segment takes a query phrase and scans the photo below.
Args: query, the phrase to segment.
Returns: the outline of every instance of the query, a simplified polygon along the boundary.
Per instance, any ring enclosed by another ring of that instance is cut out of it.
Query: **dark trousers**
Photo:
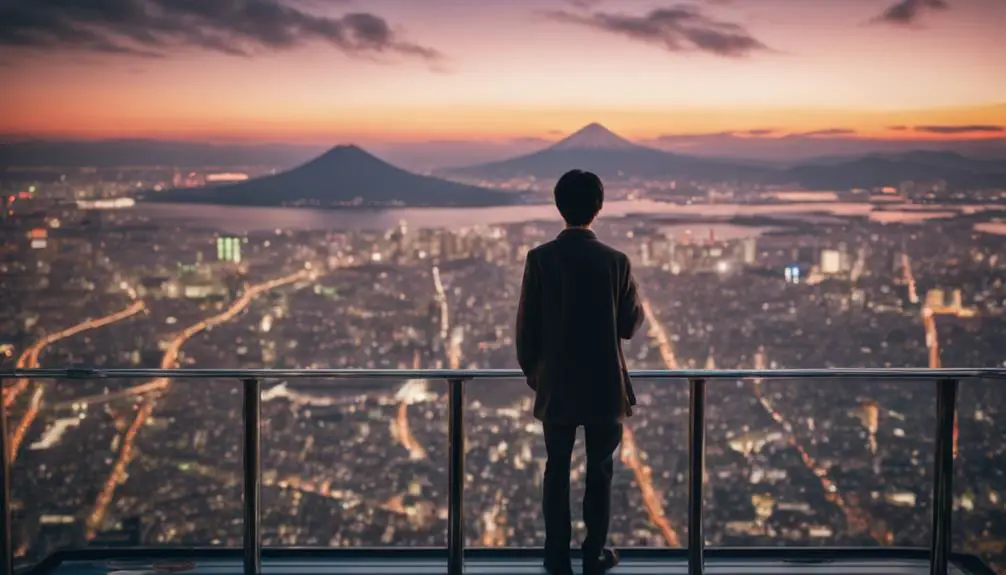
[[[577,426],[545,423],[543,427],[547,454],[547,460],[543,483],[543,508],[546,530],[545,553],[547,563],[569,561],[571,534],[570,485],[571,458]],[[585,557],[597,557],[602,551],[606,542],[610,522],[611,492],[613,473],[613,455],[622,438],[622,425],[618,423],[584,425],[587,456],[586,487],[583,503],[583,517],[588,535],[581,546]]]

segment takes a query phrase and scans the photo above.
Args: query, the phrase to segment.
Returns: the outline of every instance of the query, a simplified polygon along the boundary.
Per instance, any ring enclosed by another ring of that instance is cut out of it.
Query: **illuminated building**
[[[42,249],[48,246],[48,231],[44,228],[32,228],[27,235],[32,249]]]
[[[746,238],[742,241],[743,251],[743,261],[745,265],[754,265],[757,260],[757,243],[756,239],[752,237],[753,238]]]
[[[206,183],[217,183],[238,182],[248,180],[249,176],[244,173],[215,173],[206,175],[205,180]]]
[[[240,263],[242,259],[241,252],[241,239],[233,236],[222,236],[217,239],[217,257],[219,261],[224,261],[236,263]]]
[[[838,274],[841,270],[841,253],[837,250],[827,249],[821,251],[820,265],[820,269],[823,274],[829,275]]]
[[[796,265],[790,265],[785,268],[784,272],[784,276],[787,283],[791,283],[795,284],[800,283],[801,274],[800,267]]]

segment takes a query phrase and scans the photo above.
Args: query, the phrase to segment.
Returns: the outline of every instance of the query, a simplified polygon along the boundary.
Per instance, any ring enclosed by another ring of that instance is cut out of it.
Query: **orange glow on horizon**
[[[195,109],[174,108],[154,117],[128,116],[115,107],[106,107],[98,113],[69,106],[45,113],[14,115],[0,123],[0,132],[47,137],[91,139],[118,138],[187,139],[238,142],[339,143],[379,141],[418,142],[434,140],[503,141],[521,138],[556,140],[595,120],[629,139],[644,141],[667,135],[697,135],[770,129],[770,134],[745,137],[769,139],[819,130],[852,129],[856,134],[820,137],[835,137],[927,141],[1003,138],[1006,131],[977,131],[951,134],[891,130],[892,126],[944,126],[977,125],[1001,126],[1006,124],[1006,103],[982,106],[908,110],[853,110],[766,108],[728,109],[700,108],[617,110],[573,107],[558,109],[507,109],[472,107],[359,108],[330,114],[299,113],[292,109],[277,117],[256,117],[254,110],[237,110],[208,119]]]

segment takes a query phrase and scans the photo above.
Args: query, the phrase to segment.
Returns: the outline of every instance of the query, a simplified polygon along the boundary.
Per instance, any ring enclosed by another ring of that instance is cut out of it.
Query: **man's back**
[[[517,322],[518,359],[530,385],[536,390],[535,417],[550,423],[577,424],[617,422],[630,413],[635,400],[621,348],[621,339],[630,339],[644,319],[627,256],[599,241],[593,232],[584,228],[568,228],[554,240],[536,248],[528,254]]]
[[[571,559],[570,466],[578,426],[584,426],[587,457],[583,517],[587,532],[581,546],[584,575],[598,575],[618,564],[618,552],[604,547],[610,522],[610,503],[614,464],[613,457],[623,433],[621,420],[630,413],[635,400],[621,347],[621,339],[630,339],[643,321],[643,312],[627,256],[601,243],[589,228],[604,204],[603,182],[593,173],[573,169],[561,177],[554,188],[555,203],[567,227],[556,239],[529,252],[526,261],[517,319],[516,340],[518,360],[530,386],[536,391],[534,415],[542,421],[547,458],[543,479],[543,509],[546,531],[544,568],[552,575],[572,575]]]

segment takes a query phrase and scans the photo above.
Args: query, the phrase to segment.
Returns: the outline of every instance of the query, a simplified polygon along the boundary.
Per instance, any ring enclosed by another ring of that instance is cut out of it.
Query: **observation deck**
[[[997,369],[822,369],[814,370],[655,370],[631,372],[634,379],[687,382],[689,403],[687,413],[687,520],[680,548],[621,548],[623,560],[612,575],[653,574],[723,575],[746,574],[866,574],[995,575],[977,556],[951,552],[951,517],[954,507],[953,481],[956,407],[959,384],[975,379],[1003,385],[1006,371]],[[72,384],[86,380],[180,381],[187,380],[240,382],[242,430],[240,435],[243,496],[242,544],[241,548],[153,547],[85,547],[57,551],[36,564],[18,564],[12,542],[10,435],[0,432],[0,504],[0,573],[60,574],[163,573],[306,575],[323,573],[368,574],[543,574],[540,548],[465,548],[465,391],[471,385],[522,377],[514,370],[356,370],[80,369],[30,369],[0,371],[4,385],[17,380],[60,380]],[[868,382],[881,381],[917,386],[935,395],[936,413],[932,425],[933,457],[929,546],[919,548],[879,547],[804,547],[738,548],[710,547],[704,534],[706,485],[707,385],[717,382],[785,380],[791,385],[835,385],[850,379]],[[358,380],[421,380],[446,382],[447,424],[446,546],[430,548],[295,548],[262,546],[262,383],[303,379],[322,380],[334,383]],[[7,410],[0,409],[0,429],[8,430]]]

